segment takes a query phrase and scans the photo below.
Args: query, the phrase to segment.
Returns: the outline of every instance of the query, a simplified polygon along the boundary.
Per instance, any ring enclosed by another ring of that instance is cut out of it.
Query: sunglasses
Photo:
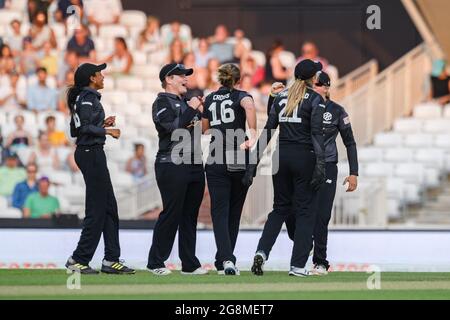
[[[174,70],[181,69],[185,69],[185,68],[184,64],[176,64],[176,66],[175,66],[164,75],[164,78],[170,75],[170,73],[174,71]]]

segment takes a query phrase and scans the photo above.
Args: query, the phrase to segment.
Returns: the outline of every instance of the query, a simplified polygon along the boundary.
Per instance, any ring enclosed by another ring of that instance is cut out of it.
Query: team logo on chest
[[[323,123],[327,124],[331,124],[331,121],[333,117],[331,113],[329,112],[325,112],[323,115],[323,121],[324,119]]]

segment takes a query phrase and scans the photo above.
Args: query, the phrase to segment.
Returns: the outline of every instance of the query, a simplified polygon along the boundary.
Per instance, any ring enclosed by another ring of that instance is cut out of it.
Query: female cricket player
[[[102,263],[101,272],[115,274],[134,274],[136,271],[124,265],[119,259],[120,255],[119,232],[119,221],[117,205],[107,165],[106,157],[103,148],[107,134],[116,139],[120,138],[120,129],[110,128],[115,126],[115,117],[108,117],[105,121],[105,113],[100,101],[101,95],[98,91],[104,87],[104,77],[101,72],[106,68],[106,64],[98,65],[86,63],[79,66],[75,73],[75,85],[68,90],[67,99],[72,117],[70,122],[71,136],[76,138],[75,160],[82,173],[86,186],[86,199],[85,216],[81,236],[76,249],[66,263],[66,267],[70,270],[86,274],[99,274],[96,270],[92,269],[89,265],[97,247],[102,233],[105,244],[105,255]]]
[[[218,79],[221,86],[217,91],[213,92],[206,97],[202,121],[203,131],[213,133],[210,146],[211,153],[205,168],[211,200],[211,213],[217,250],[215,258],[215,266],[219,274],[232,275],[238,275],[239,271],[236,267],[236,258],[233,253],[238,234],[241,215],[248,188],[241,183],[245,172],[248,155],[247,151],[254,143],[256,139],[256,111],[253,99],[247,92],[236,89],[241,77],[240,70],[235,64],[224,64],[218,70]],[[246,141],[245,126],[246,120],[248,125],[250,138]]]
[[[269,140],[271,136],[270,131],[280,126],[279,141],[279,170],[273,177],[274,191],[274,201],[273,210],[269,215],[259,242],[252,269],[254,274],[262,274],[262,267],[272,245],[273,235],[278,235],[282,225],[291,212],[296,216],[296,226],[289,275],[296,276],[306,276],[310,274],[305,267],[311,246],[315,219],[313,204],[313,194],[325,180],[324,142],[322,120],[325,107],[323,98],[313,90],[313,86],[317,72],[322,69],[322,65],[307,59],[297,64],[294,71],[295,81],[289,88],[283,91],[274,99],[265,128]],[[256,165],[249,165],[242,183],[250,184],[256,171]],[[277,160],[275,151],[273,161]]]

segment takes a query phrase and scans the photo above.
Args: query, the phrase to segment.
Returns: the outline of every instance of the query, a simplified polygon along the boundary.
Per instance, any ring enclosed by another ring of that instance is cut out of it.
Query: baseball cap
[[[329,76],[326,72],[322,71],[319,71],[318,74],[316,84],[317,85],[321,86],[325,86],[330,87],[331,83]]]
[[[92,76],[97,72],[104,70],[107,66],[107,64],[105,63],[98,65],[93,64],[89,63],[84,63],[79,66],[75,72],[74,78],[75,82],[75,84],[81,86],[85,86],[89,85],[90,80],[89,80],[91,76]]]
[[[193,69],[188,69],[182,64],[177,64],[174,63],[170,64],[166,64],[161,70],[159,74],[159,78],[161,82],[163,82],[167,76],[174,75],[186,75],[188,76],[193,74]]]
[[[37,181],[40,182],[46,182],[50,183],[50,181],[48,177],[47,176],[43,176]]]
[[[315,62],[309,59],[305,59],[298,63],[295,68],[294,74],[296,79],[305,80],[312,78],[317,72],[322,70],[323,66],[320,62]]]
[[[5,159],[12,158],[17,159],[18,157],[15,151],[8,149],[6,149],[4,155]]]

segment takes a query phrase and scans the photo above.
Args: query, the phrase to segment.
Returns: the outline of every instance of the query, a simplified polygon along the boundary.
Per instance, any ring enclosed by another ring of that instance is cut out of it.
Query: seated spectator
[[[258,86],[264,79],[265,75],[264,68],[258,65],[257,64],[255,60],[252,56],[252,55],[248,53],[243,56],[242,57],[240,63],[241,74],[245,74],[250,75],[251,79],[251,81],[254,87]]]
[[[0,3],[0,9],[9,9],[11,5],[11,0],[1,0]]]
[[[139,179],[147,175],[147,163],[146,161],[144,145],[142,144],[135,144],[135,151],[134,156],[127,161],[126,167],[126,171],[132,175],[135,179]]]
[[[49,42],[47,42],[44,44],[42,56],[39,61],[39,67],[45,68],[50,76],[56,76],[58,72],[58,60],[57,56],[53,53],[53,50]]]
[[[15,70],[9,74],[9,84],[0,86],[0,110],[7,111],[7,112],[19,110],[26,106],[26,83],[24,79],[21,83],[19,74]]]
[[[19,166],[19,161],[17,155],[11,151],[7,151],[4,156],[5,160],[5,165],[0,167],[0,196],[4,196],[11,200],[11,196],[16,184],[22,181],[26,178],[26,173],[24,169]]]
[[[204,94],[203,90],[199,87],[198,82],[198,77],[197,76],[193,76],[191,77],[187,77],[187,91],[184,96],[187,100],[191,99],[193,97],[203,96]],[[195,56],[192,52],[185,55],[183,60],[183,64],[184,64],[186,68],[194,68],[196,73],[197,69],[195,67]]]
[[[218,59],[214,58],[208,61],[207,70],[207,75],[206,86],[207,92],[209,92],[217,90],[220,86],[220,85],[217,78],[217,71],[220,66],[220,63]],[[205,94],[207,94],[206,91]]]
[[[35,50],[39,51],[43,48],[45,43],[48,42],[50,43],[52,48],[57,49],[57,44],[55,35],[52,29],[48,26],[47,21],[47,16],[45,12],[39,11],[36,15],[30,29],[30,36],[32,40],[32,44]]]
[[[60,165],[59,163],[59,159],[57,155],[56,149],[51,146],[49,139],[48,134],[44,132],[40,132],[38,139],[38,144],[34,151],[31,154],[28,163],[35,163],[43,174],[47,174],[52,171],[58,170]]]
[[[228,31],[225,25],[218,25],[215,30],[215,34],[211,37],[210,42],[211,43],[210,50],[215,58],[217,58],[221,64],[228,62],[232,62],[234,59],[234,45],[227,43],[228,35]]]
[[[167,63],[182,63],[184,56],[184,51],[183,44],[179,39],[175,39],[171,44],[169,50],[169,54],[167,58]]]
[[[450,76],[447,72],[446,67],[446,60],[437,60],[433,62],[431,77],[430,76],[431,84],[430,99],[433,99],[443,106],[450,102]]]
[[[72,16],[72,11],[67,9],[72,6],[76,6],[80,8],[80,10],[79,14],[80,20],[83,20],[84,15],[85,16],[83,8],[83,1],[81,0],[58,0],[57,3],[57,7],[55,13],[55,21],[57,22],[64,23],[71,14]]]
[[[283,66],[279,57],[280,53],[284,51],[284,47],[281,41],[275,40],[271,48],[267,54],[266,58],[265,75],[265,81],[270,82],[280,82],[286,84],[290,74],[289,70],[288,70]]]
[[[157,51],[161,49],[162,43],[159,30],[160,26],[159,20],[156,17],[150,16],[147,19],[147,24],[145,28],[139,35],[137,43],[137,49],[145,52],[149,53]]]
[[[214,57],[212,53],[209,49],[209,46],[208,42],[206,38],[200,38],[198,44],[198,48],[195,52],[195,63],[197,67],[203,68],[207,68],[208,61]]]
[[[310,41],[306,41],[302,46],[302,55],[298,58],[297,63],[301,61],[306,59],[310,59],[314,61],[318,61],[322,63],[323,67],[323,70],[326,70],[328,66],[328,62],[326,59],[319,56],[319,51],[315,43],[314,43]]]
[[[85,7],[86,13],[89,23],[95,25],[98,29],[101,25],[108,24],[115,24],[119,23],[119,19],[122,12],[122,5],[120,0],[90,0],[85,2]]]
[[[32,146],[33,142],[31,135],[28,131],[24,129],[24,117],[21,115],[15,115],[14,121],[16,126],[16,130],[9,134],[6,140],[5,144],[5,148],[11,149],[13,152],[17,152],[21,148]]]
[[[96,62],[96,55],[95,46],[93,41],[90,36],[90,32],[88,27],[86,25],[82,25],[79,29],[76,29],[73,36],[68,42],[66,50],[69,51],[73,51],[77,53],[79,59],[79,63],[88,62],[88,61],[92,62]]]
[[[234,46],[234,56],[235,60],[240,61],[244,57],[249,54],[250,50],[245,43],[245,36],[244,32],[240,29],[236,29],[238,30],[235,30],[234,37],[236,42]]]
[[[0,74],[8,74],[12,72],[15,69],[16,65],[14,57],[12,52],[9,46],[5,44],[3,44],[3,45],[0,49]]]
[[[48,190],[49,192],[50,182],[47,177],[41,177],[38,182],[38,187],[39,191],[32,193],[26,198],[23,210],[24,218],[49,218],[60,210],[60,205],[58,200],[56,197],[49,195]]]
[[[68,88],[74,85],[74,72],[72,71],[68,71],[66,75],[66,79],[65,84],[61,86],[59,90],[58,99],[58,111],[63,113],[67,116],[71,113],[67,104],[67,92]]]
[[[38,191],[37,178],[36,180],[38,167],[34,164],[28,164],[26,168],[26,172],[27,176],[25,180],[17,184],[14,189],[12,196],[12,206],[18,209],[22,210],[25,203],[26,198],[32,193]]]
[[[268,108],[264,105],[262,105],[261,96],[261,94],[257,88],[253,85],[252,80],[252,76],[248,74],[243,74],[240,81],[239,85],[239,89],[245,91],[247,91],[252,97],[255,103],[255,107],[256,107],[258,111],[264,111]]]
[[[188,34],[183,34],[181,31],[181,23],[178,21],[174,21],[170,24],[170,28],[169,32],[164,35],[165,37],[163,40],[165,47],[169,47],[173,42],[176,38],[177,39],[181,41],[184,52],[185,53],[189,50],[191,38]]]
[[[64,62],[59,65],[58,68],[57,82],[59,87],[67,85],[67,76],[68,72],[70,72],[74,73],[79,65],[79,59],[77,53],[74,51],[66,51],[65,57],[64,58]]]
[[[46,83],[47,79],[47,70],[44,68],[38,68],[36,72],[38,79],[38,83],[29,87],[27,93],[27,108],[36,112],[44,111],[49,110],[56,110],[57,104],[57,94],[56,90],[48,87]]]
[[[81,171],[76,163],[74,155],[75,155],[75,148],[74,146],[72,152],[69,153],[66,158],[66,165],[69,170],[73,173],[77,173]]]
[[[32,42],[31,37],[25,37],[23,40],[23,51],[21,52],[20,61],[20,65],[21,71],[25,76],[29,76],[35,73],[39,62],[38,59],[37,54],[32,44]]]
[[[64,132],[56,129],[56,118],[53,116],[48,116],[46,119],[46,134],[48,135],[49,141],[51,146],[56,148],[59,147],[68,146],[69,142]]]
[[[23,47],[23,37],[21,31],[21,23],[19,20],[15,19],[13,20],[12,20],[10,24],[11,30],[12,32],[6,38],[6,43],[8,43],[10,47],[14,57],[19,57]]]
[[[130,73],[133,63],[133,59],[132,55],[128,49],[125,39],[121,37],[117,37],[115,40],[115,51],[111,56],[107,58],[106,62],[110,64],[110,69],[113,74],[117,76],[123,75],[127,75]]]

